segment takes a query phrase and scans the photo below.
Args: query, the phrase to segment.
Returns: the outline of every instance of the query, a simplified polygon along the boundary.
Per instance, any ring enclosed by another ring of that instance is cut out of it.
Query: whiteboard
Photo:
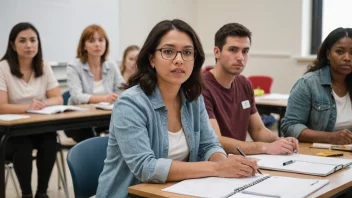
[[[109,59],[115,60],[119,57],[119,0],[31,0],[1,0],[0,13],[0,56],[2,57],[6,50],[10,32],[13,26],[20,22],[30,22],[38,29],[41,39],[44,59],[49,62],[68,62],[74,59],[80,36],[82,32],[88,25],[97,24],[104,28],[110,41],[110,48]]]

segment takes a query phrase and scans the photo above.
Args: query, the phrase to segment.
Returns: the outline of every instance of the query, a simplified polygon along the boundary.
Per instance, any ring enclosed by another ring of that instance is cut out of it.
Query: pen
[[[296,161],[291,160],[290,161],[284,162],[283,165],[284,166],[294,163]]]
[[[240,148],[237,148],[237,150],[242,156],[247,157]],[[257,169],[258,173],[262,174],[262,173],[259,168]]]

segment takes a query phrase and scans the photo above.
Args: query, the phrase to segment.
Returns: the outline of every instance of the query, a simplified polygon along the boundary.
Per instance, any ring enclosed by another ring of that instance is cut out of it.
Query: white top
[[[97,95],[102,96],[100,95],[105,95],[105,90],[103,82],[103,80],[99,80],[101,81],[94,81],[93,91],[93,95]]]
[[[11,74],[10,67],[7,61],[5,60],[0,62],[0,90],[7,92],[8,96],[8,104],[30,104],[34,98],[40,100],[48,98],[47,97],[45,92],[59,86],[57,81],[54,76],[51,66],[44,62],[43,71],[43,75],[37,78],[34,76],[34,72],[32,72],[29,82],[25,82],[22,78],[19,78]]]
[[[349,93],[342,97],[339,97],[333,90],[333,95],[335,99],[336,103],[337,115],[336,123],[334,128],[333,131],[337,131],[341,130],[346,129],[352,130],[352,108],[351,99]]]
[[[188,160],[189,152],[189,148],[186,140],[185,135],[182,128],[177,132],[172,132],[168,131],[169,144],[168,153],[168,158],[171,159],[179,161],[184,161]]]

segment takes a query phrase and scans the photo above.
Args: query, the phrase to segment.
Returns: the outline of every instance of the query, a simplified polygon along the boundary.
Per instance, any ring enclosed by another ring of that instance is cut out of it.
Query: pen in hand
[[[247,157],[240,148],[237,148],[237,151],[243,156],[247,158]],[[262,173],[258,167],[257,172],[261,174],[262,174]]]

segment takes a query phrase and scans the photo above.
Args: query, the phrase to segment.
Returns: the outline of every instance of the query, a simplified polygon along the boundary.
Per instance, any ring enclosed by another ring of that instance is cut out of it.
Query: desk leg
[[[0,146],[0,196],[1,198],[5,198],[6,193],[5,190],[5,167],[4,169],[5,163],[5,147],[8,137],[4,134],[1,139]]]

